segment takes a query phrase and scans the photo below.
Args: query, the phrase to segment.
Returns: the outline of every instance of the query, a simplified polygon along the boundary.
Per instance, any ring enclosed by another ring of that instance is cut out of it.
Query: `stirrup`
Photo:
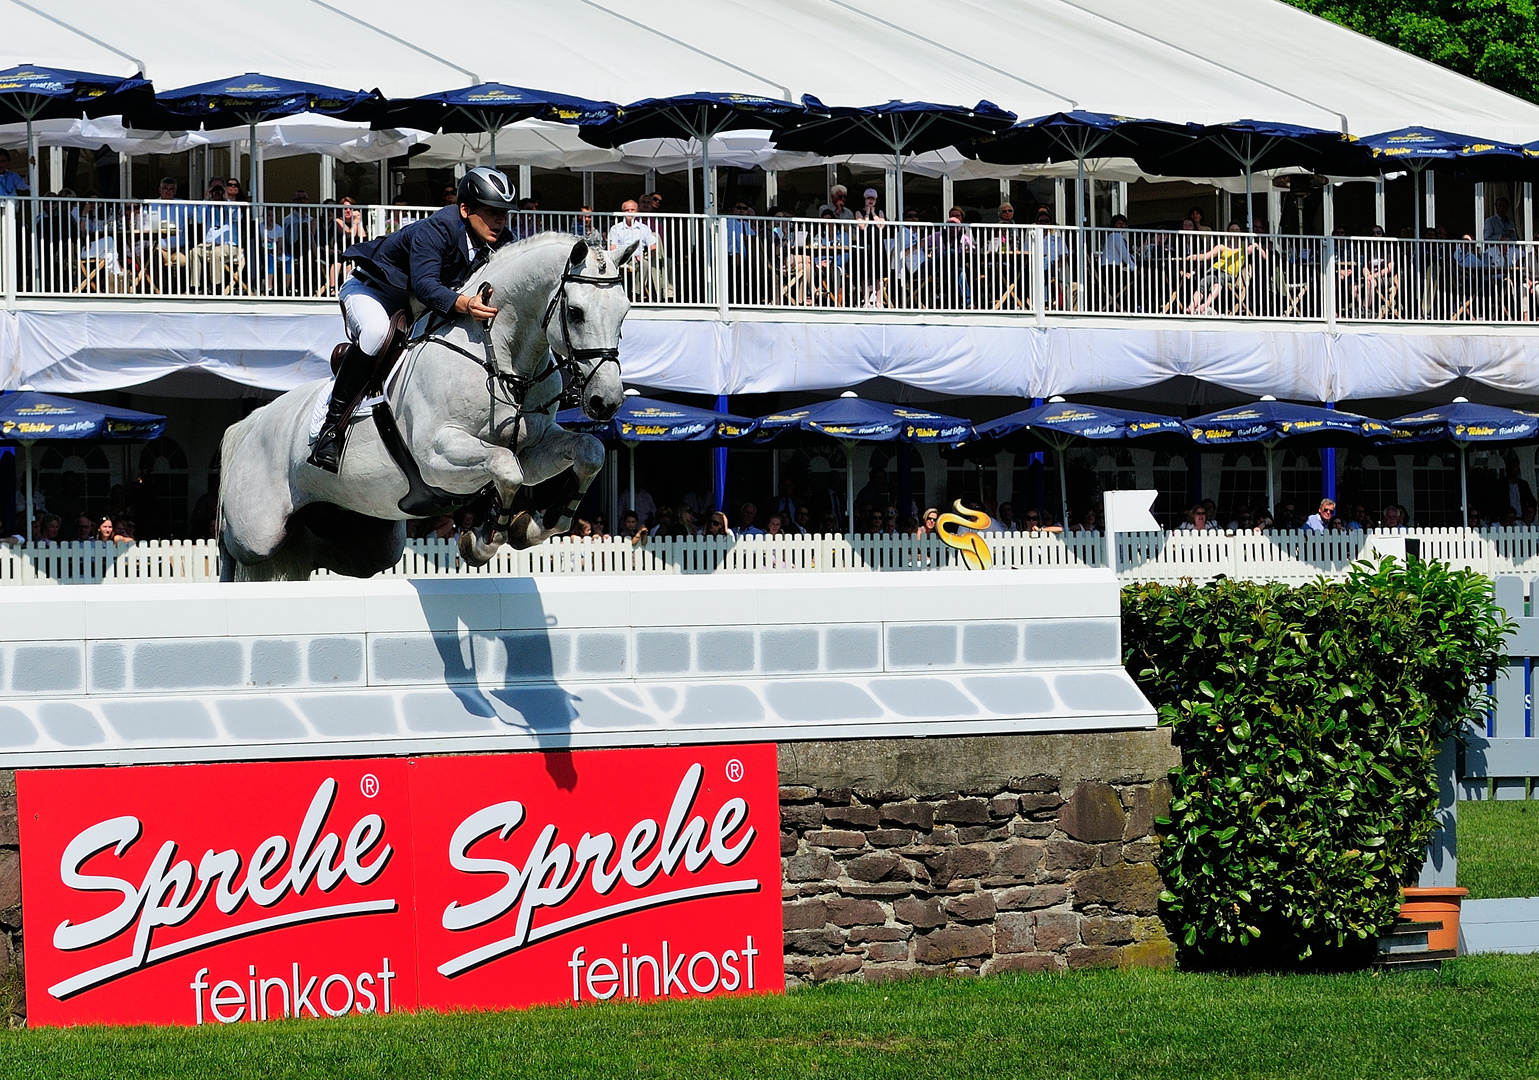
[[[329,423],[324,425],[317,438],[308,460],[308,464],[334,474],[339,473],[344,440],[344,430],[340,425],[334,426]]]

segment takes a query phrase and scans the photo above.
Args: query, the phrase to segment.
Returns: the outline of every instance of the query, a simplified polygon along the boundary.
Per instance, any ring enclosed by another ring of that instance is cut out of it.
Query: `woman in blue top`
[[[457,292],[474,267],[494,249],[510,241],[506,216],[516,206],[514,187],[503,173],[485,166],[470,170],[459,183],[456,202],[398,231],[348,248],[343,257],[354,262],[355,273],[343,284],[339,293],[349,345],[338,369],[325,422],[316,440],[308,463],[331,472],[338,472],[349,414],[374,373],[375,360],[389,345],[395,313],[408,309],[412,297],[440,316],[467,314],[484,321],[494,318],[498,309],[482,303],[478,296],[462,296]]]

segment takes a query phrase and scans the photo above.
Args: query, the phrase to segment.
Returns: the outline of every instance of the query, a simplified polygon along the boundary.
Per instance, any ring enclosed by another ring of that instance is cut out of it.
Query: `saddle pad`
[[[315,442],[324,424],[331,400],[333,380],[326,392],[318,396],[312,410],[310,421],[308,439],[311,444]],[[365,418],[370,415],[374,405],[386,399],[381,394],[364,398],[353,412],[353,419]]]

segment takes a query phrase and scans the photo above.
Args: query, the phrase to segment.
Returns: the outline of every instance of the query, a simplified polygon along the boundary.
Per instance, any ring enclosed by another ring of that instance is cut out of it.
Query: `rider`
[[[516,207],[514,186],[502,172],[483,166],[468,171],[458,185],[456,202],[397,232],[350,247],[343,255],[354,262],[354,273],[339,290],[349,344],[336,375],[326,419],[316,441],[308,463],[334,473],[339,470],[349,411],[375,372],[376,360],[391,342],[395,314],[409,308],[410,296],[441,316],[468,314],[479,320],[490,320],[498,312],[478,297],[457,292],[474,267],[491,251],[513,239],[507,229],[507,213]]]

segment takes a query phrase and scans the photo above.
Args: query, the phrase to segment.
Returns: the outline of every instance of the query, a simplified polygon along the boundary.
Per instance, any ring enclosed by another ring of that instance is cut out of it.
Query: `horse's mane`
[[[580,239],[584,239],[595,252],[603,250],[602,240],[596,232],[590,232],[586,238],[580,238],[571,233],[550,230],[542,232],[496,249],[484,265],[483,269],[493,268],[518,255],[537,248],[560,246],[568,251]]]

